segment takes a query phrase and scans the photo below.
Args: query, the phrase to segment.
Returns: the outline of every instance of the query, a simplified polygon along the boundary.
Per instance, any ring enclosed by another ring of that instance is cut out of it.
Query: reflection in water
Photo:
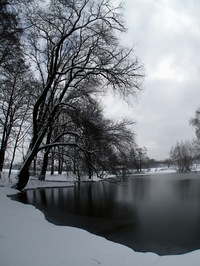
[[[182,202],[187,201],[193,201],[194,204],[194,200],[199,202],[200,198],[200,183],[198,179],[185,179],[177,182],[175,188],[177,190],[177,194]]]
[[[124,182],[119,184],[112,184],[107,182],[89,183],[77,183],[75,187],[61,188],[54,188],[31,190],[21,193],[13,198],[28,204],[32,204],[44,212],[47,220],[59,225],[68,225],[83,228],[91,232],[105,237],[116,242],[129,246],[135,250],[144,252],[149,251],[155,252],[161,255],[168,254],[179,254],[191,251],[200,248],[200,181],[196,174],[171,174],[163,175],[131,177]]]

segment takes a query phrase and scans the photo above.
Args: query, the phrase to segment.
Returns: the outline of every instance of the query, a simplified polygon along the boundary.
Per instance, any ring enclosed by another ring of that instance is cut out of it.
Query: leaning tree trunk
[[[19,178],[17,183],[15,187],[16,189],[20,190],[20,191],[24,189],[28,182],[30,176],[29,169],[30,166],[32,162],[36,156],[39,150],[40,145],[45,135],[46,129],[47,128],[43,128],[43,129],[40,134],[35,141],[33,139],[32,143],[33,143],[30,147],[24,162],[19,172],[18,177]]]

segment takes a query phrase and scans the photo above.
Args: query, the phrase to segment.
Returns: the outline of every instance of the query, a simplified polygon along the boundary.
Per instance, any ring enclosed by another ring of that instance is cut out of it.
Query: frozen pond
[[[200,178],[199,174],[192,173],[190,174],[161,174],[129,177],[124,183],[116,184],[105,182],[76,184],[76,187],[29,190],[13,197],[15,199],[27,204],[32,204],[42,211],[45,215],[47,220],[58,225],[68,225],[83,228],[91,232],[105,237],[110,240],[126,245],[137,251],[146,252],[151,251],[160,255],[173,254],[182,254],[200,248]]]

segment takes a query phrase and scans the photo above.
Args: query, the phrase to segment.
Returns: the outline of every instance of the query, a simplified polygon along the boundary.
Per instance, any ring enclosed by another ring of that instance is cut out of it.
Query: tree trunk
[[[45,152],[44,155],[43,160],[42,167],[40,175],[39,180],[44,181],[45,179],[47,169],[48,165],[48,160],[49,150]]]
[[[91,157],[89,153],[87,153],[85,154],[87,169],[88,167],[88,178],[91,179],[92,179],[93,173],[91,165]]]
[[[63,148],[62,150],[62,154],[60,153],[59,152],[58,165],[58,174],[62,174],[63,170]]]
[[[20,171],[18,176],[19,178],[18,182],[15,187],[16,189],[20,190],[20,191],[24,189],[28,182],[30,175],[29,171],[29,167],[27,166],[28,167],[23,167]]]
[[[14,148],[13,147],[12,157],[11,161],[10,166],[8,177],[10,179],[12,168],[14,161],[16,153],[17,148],[20,141],[20,136],[22,132],[23,136],[23,139],[26,135],[27,133],[26,129],[23,133],[22,129],[24,122],[26,118],[26,114],[27,114],[29,108],[29,104],[27,104],[27,107],[23,116],[21,120],[15,141]],[[22,140],[22,137],[21,138]]]
[[[10,179],[12,168],[14,162],[16,151],[19,138],[19,132],[18,132],[14,147],[13,149],[11,161],[9,170],[8,177]]]
[[[41,143],[44,137],[46,132],[46,128],[44,127],[42,132],[40,134],[34,142],[34,136],[31,144],[25,160],[22,166],[18,175],[18,181],[15,187],[16,189],[20,190],[20,191],[24,189],[28,182],[30,176],[29,172],[29,168],[32,162],[37,155]]]
[[[47,169],[48,165],[48,161],[50,149],[48,148],[46,148],[45,151],[43,159],[42,167],[39,179],[42,181],[46,180],[45,179]],[[47,144],[49,144],[51,139],[52,133],[52,129],[51,126],[47,135],[46,145]]]
[[[54,175],[54,153],[52,148],[51,157],[51,175]]]
[[[1,149],[0,152],[0,177],[1,179],[1,174],[3,170],[4,161],[5,155],[5,149]]]

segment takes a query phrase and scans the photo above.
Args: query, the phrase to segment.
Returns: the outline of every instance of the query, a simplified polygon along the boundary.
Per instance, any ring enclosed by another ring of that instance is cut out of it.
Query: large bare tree
[[[32,61],[32,65],[40,76],[43,84],[43,88],[42,92],[39,96],[33,110],[33,134],[28,153],[19,173],[19,180],[16,186],[17,189],[22,190],[27,184],[29,177],[29,167],[33,159],[44,144],[48,133],[55,124],[60,112],[64,108],[73,108],[68,101],[68,96],[71,95],[81,94],[82,88],[89,88],[83,92],[89,95],[112,89],[119,92],[124,96],[135,93],[140,87],[143,75],[141,66],[133,54],[131,49],[127,49],[120,44],[118,36],[125,31],[124,25],[121,14],[121,6],[113,7],[111,0],[73,0],[69,1],[57,0],[51,0],[45,5],[30,5],[26,14],[26,25],[28,29],[26,37],[27,42],[28,56]],[[57,142],[53,141],[45,146],[49,148],[57,145]]]
[[[18,5],[12,0],[2,0],[0,4],[0,21],[1,19],[0,28],[0,76],[0,135],[0,174],[4,164],[5,155],[8,145],[11,141],[11,136],[16,135],[20,126],[25,119],[25,115],[29,107],[29,90],[31,82],[31,78],[28,77],[28,67],[25,63],[25,59],[23,55],[23,49],[21,43],[22,29],[19,23],[19,19],[17,9]]]

